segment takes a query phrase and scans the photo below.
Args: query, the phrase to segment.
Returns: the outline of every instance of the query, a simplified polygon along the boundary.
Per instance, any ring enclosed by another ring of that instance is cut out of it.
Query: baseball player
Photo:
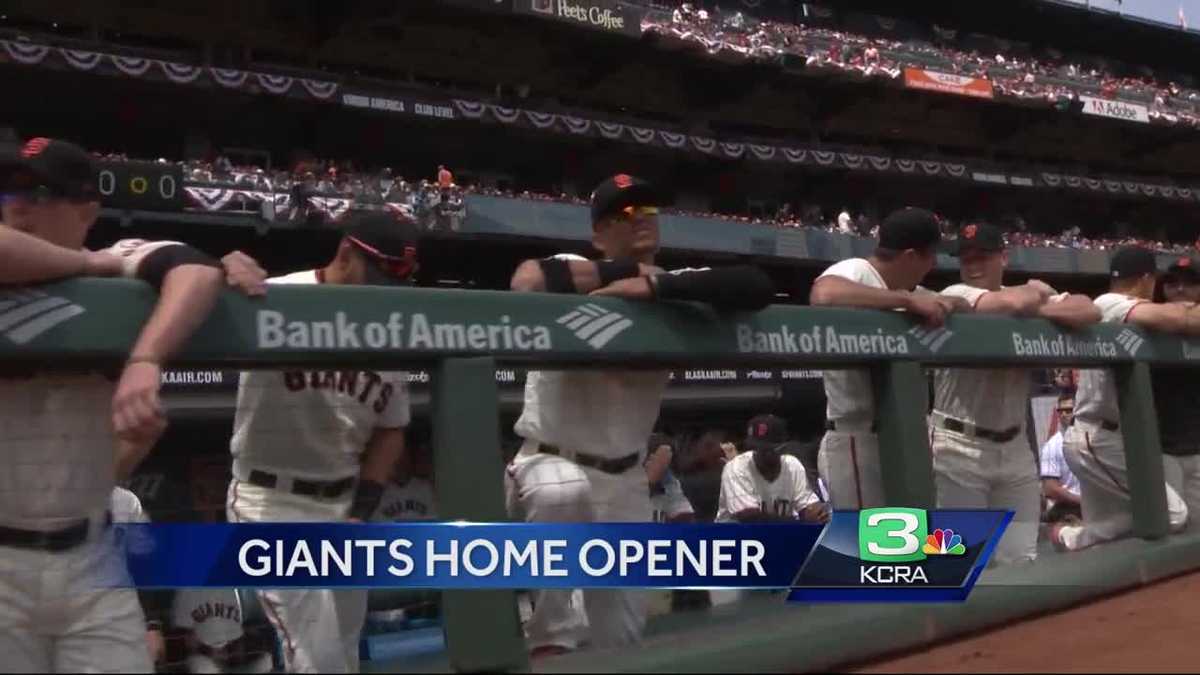
[[[965,308],[965,301],[929,292],[918,285],[934,266],[941,235],[938,220],[932,212],[916,208],[904,208],[889,214],[880,226],[876,251],[868,258],[854,258],[841,261],[828,268],[814,283],[810,296],[812,305],[909,311],[931,326],[941,325],[948,313]],[[852,369],[824,371],[823,376],[827,400],[826,429],[818,454],[818,470],[827,485],[833,508],[851,510],[885,506],[880,470],[876,414],[869,371]]]
[[[1035,560],[1041,512],[1041,494],[1037,459],[1024,432],[1032,382],[1030,370],[1023,368],[942,368],[934,370],[934,400],[929,422],[938,508],[1012,510],[1015,515],[995,550],[994,559],[998,565]],[[1059,294],[1037,279],[1019,286],[1005,287],[1001,281],[1008,262],[1002,231],[988,224],[969,224],[960,229],[954,252],[959,257],[962,282],[945,288],[941,294],[966,300],[976,313],[1042,317],[1068,329],[1079,329],[1100,321],[1100,312],[1087,296]]]
[[[411,444],[411,452],[403,454],[397,464],[380,500],[379,505],[371,519],[376,522],[437,520],[433,484],[430,479],[432,472],[432,464],[429,444],[422,442]]]
[[[255,649],[244,630],[242,604],[239,593],[236,589],[220,588],[197,588],[177,590],[172,615],[172,625],[185,632],[188,673],[267,673],[273,670],[273,656],[267,649]]]
[[[808,485],[805,469],[797,457],[781,454],[781,447],[788,442],[787,426],[783,419],[773,415],[759,415],[749,421],[742,452],[725,465],[722,475],[719,505],[716,522],[749,522],[801,520],[824,523],[829,520],[829,512]]]
[[[150,520],[136,494],[122,486],[114,486],[111,496],[111,511],[113,523],[149,523]],[[146,623],[146,643],[152,661],[156,664],[161,664],[166,654],[161,620],[149,618]],[[160,616],[170,597],[172,591],[150,591],[138,590],[140,606],[147,615]],[[122,540],[127,533],[116,529],[118,548],[125,544]]]
[[[1195,374],[1188,369],[1156,368],[1152,370],[1152,384],[1167,482],[1180,494],[1194,518],[1200,513],[1200,415],[1200,389],[1197,385]],[[1163,301],[1170,303],[1200,303],[1200,261],[1185,256],[1176,260],[1162,277],[1160,287]]]
[[[1075,422],[1064,435],[1064,455],[1073,472],[1080,481],[1082,524],[1054,524],[1049,531],[1050,539],[1059,549],[1076,550],[1126,535],[1132,527],[1125,458],[1114,375],[1108,369],[1085,369],[1080,371],[1075,408]],[[1116,251],[1111,260],[1110,291],[1094,299],[1104,322],[1131,324],[1158,331],[1194,336],[1200,334],[1200,308],[1192,304],[1152,302],[1156,276],[1155,254],[1147,248],[1124,247]],[[1183,528],[1189,510],[1176,491],[1167,484],[1166,491],[1169,522],[1173,530]]]
[[[658,416],[669,373],[665,371],[608,370],[528,373],[523,411],[514,428],[524,443],[505,471],[510,511],[532,522],[645,522],[651,519],[648,478],[642,468],[644,448]],[[663,273],[653,262],[659,243],[657,209],[662,199],[649,183],[622,173],[603,181],[591,195],[593,244],[605,257],[597,262],[568,254],[522,262],[510,283],[515,291],[586,294],[647,300],[700,300],[732,308],[759,309],[773,299],[773,285],[761,271],[748,266]],[[621,589],[589,589],[584,592],[592,645],[600,647],[620,646],[639,641],[645,622],[644,593]],[[527,632],[534,657],[577,647],[570,608],[561,601],[567,594],[536,592]]]
[[[666,523],[694,522],[695,518],[694,509],[683,491],[681,483],[673,474],[670,467],[673,456],[673,442],[667,435],[655,433],[650,436],[646,460],[644,464],[650,489],[650,498],[653,517],[653,522]]]
[[[162,364],[182,346],[209,313],[223,284],[220,262],[177,242],[124,241],[102,253],[83,249],[84,240],[99,214],[98,172],[89,155],[76,145],[59,140],[34,138],[12,156],[0,158],[0,194],[4,195],[0,233],[0,283],[14,285],[37,283],[76,276],[123,276],[145,280],[160,290],[156,306],[140,332],[116,383],[98,374],[48,375],[0,379],[0,406],[10,417],[0,469],[0,668],[17,671],[147,671],[153,669],[146,643],[146,624],[136,594],[130,589],[99,589],[99,575],[125,566],[112,537],[110,508],[114,482],[150,450],[165,428],[165,415],[159,397]],[[44,317],[73,317],[74,307],[16,295],[14,301],[42,307]]]
[[[229,522],[365,522],[377,511],[391,473],[404,451],[404,430],[410,419],[407,376],[404,372],[342,371],[246,371],[240,377],[231,444],[232,477],[226,501]],[[366,611],[366,590],[258,590],[258,597],[283,646],[285,669],[290,672],[358,672],[359,640]],[[409,283],[416,268],[417,228],[409,221],[398,222],[385,213],[352,214],[335,256],[326,267],[268,279],[268,284],[396,285]]]
[[[1063,450],[1063,437],[1066,430],[1073,423],[1074,403],[1070,395],[1059,396],[1056,407],[1057,421],[1057,430],[1042,446],[1040,454],[1040,464],[1042,484],[1042,492],[1047,507],[1043,515],[1044,522],[1057,522],[1072,518],[1079,519],[1081,515],[1079,482],[1066,462]]]

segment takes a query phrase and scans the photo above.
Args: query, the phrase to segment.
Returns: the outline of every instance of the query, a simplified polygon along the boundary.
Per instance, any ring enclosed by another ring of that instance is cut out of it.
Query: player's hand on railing
[[[104,251],[85,251],[86,259],[83,275],[99,277],[121,276],[123,272],[123,259]]]
[[[1047,300],[1053,296],[1058,294],[1056,290],[1051,286],[1040,280],[1036,279],[1031,279],[1025,284],[1037,290],[1042,297],[1043,301]]]
[[[944,324],[946,316],[951,310],[950,304],[944,301],[945,296],[929,293],[917,293],[908,293],[905,305],[905,310],[920,317],[925,325],[932,327],[939,327]]]
[[[225,272],[227,285],[251,297],[265,296],[267,290],[266,283],[267,273],[254,258],[240,251],[235,251],[228,254],[221,259]]]
[[[595,296],[615,297],[633,300],[652,300],[654,295],[648,276],[638,276],[618,280],[606,286],[591,291],[588,295]]]

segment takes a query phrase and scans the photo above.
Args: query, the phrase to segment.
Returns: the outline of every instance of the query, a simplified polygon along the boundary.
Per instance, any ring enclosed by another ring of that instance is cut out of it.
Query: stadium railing
[[[227,293],[176,361],[182,366],[254,368],[430,368],[433,374],[433,416],[436,486],[440,515],[447,520],[505,521],[495,368],[499,364],[569,368],[662,368],[689,365],[801,365],[828,368],[863,367],[872,372],[888,504],[933,509],[935,491],[926,431],[927,387],[923,366],[1105,366],[1117,375],[1136,538],[1161,539],[1168,533],[1163,470],[1149,371],[1150,365],[1200,366],[1200,342],[1147,333],[1128,326],[1101,325],[1068,335],[1044,320],[959,315],[937,330],[917,326],[904,314],[777,305],[755,313],[725,313],[690,303],[646,304],[566,295],[361,287],[280,287],[273,287],[265,300]],[[0,293],[10,310],[0,315],[0,367],[65,371],[120,365],[156,298],[150,287],[134,281],[88,279]],[[446,591],[443,596],[445,638],[451,667],[460,671],[524,669],[528,665],[513,591]],[[1191,553],[1189,568],[1200,568],[1200,555]]]

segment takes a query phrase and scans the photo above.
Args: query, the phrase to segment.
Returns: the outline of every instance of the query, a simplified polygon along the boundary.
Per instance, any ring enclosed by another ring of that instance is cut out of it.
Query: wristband
[[[161,359],[150,356],[130,356],[125,363],[126,366],[141,363],[149,363],[161,367],[162,363]]]
[[[384,485],[374,481],[360,478],[355,494],[349,517],[363,521],[368,521],[377,509],[382,499],[384,491]]]
[[[545,291],[553,293],[576,293],[577,291],[568,260],[550,258],[538,260],[545,282]]]
[[[605,287],[618,280],[639,276],[640,270],[638,263],[629,260],[606,260],[595,262],[600,283],[600,287]]]
[[[163,625],[161,621],[157,620],[146,620],[146,627],[147,631],[162,631]]]

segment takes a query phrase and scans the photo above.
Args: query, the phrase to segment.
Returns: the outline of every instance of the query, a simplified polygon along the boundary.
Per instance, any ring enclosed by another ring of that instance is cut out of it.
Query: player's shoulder
[[[867,259],[863,258],[847,258],[831,265],[822,272],[821,277],[830,276],[836,276],[845,278],[856,281],[859,281],[865,278],[870,278],[877,275],[873,267]]]
[[[1096,297],[1093,302],[1102,312],[1102,321],[1109,322],[1123,322],[1130,311],[1137,305],[1148,301],[1121,293],[1109,292]]]
[[[319,283],[315,270],[303,270],[274,277],[271,277],[266,280],[268,284],[315,284]]]

